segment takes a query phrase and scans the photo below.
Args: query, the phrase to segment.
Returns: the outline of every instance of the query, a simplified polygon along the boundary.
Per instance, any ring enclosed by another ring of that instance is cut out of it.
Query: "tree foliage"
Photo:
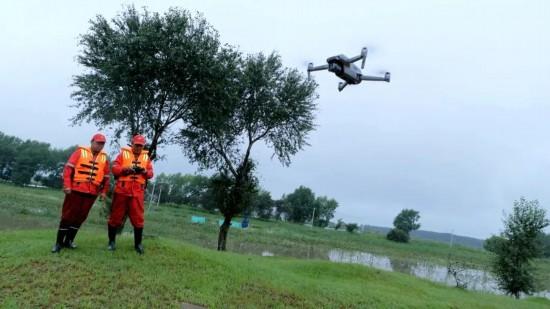
[[[542,256],[546,258],[550,258],[550,234],[546,234],[543,233],[539,234],[538,241],[540,245],[541,251]]]
[[[316,198],[316,204],[317,210],[315,213],[314,225],[321,227],[328,227],[330,220],[334,217],[334,213],[337,207],[339,206],[337,201],[334,199],[330,199],[325,196],[320,196]]]
[[[297,223],[301,223],[312,222],[314,226],[326,227],[334,216],[335,209],[339,206],[336,200],[327,198],[326,196],[322,196],[316,197],[314,193],[311,189],[304,186],[300,186],[291,193],[282,197],[278,212],[285,215],[286,220]]]
[[[346,225],[346,231],[350,233],[354,233],[358,228],[359,227],[358,224],[354,223],[349,223],[347,224]]]
[[[483,248],[488,251],[493,253],[497,253],[501,251],[503,249],[501,249],[504,244],[505,240],[503,237],[495,235],[494,235],[489,238],[485,240],[483,244]]]
[[[285,196],[284,199],[285,209],[287,213],[287,220],[297,223],[303,223],[308,222],[312,219],[313,211],[316,205],[315,195],[311,189],[303,186],[300,186],[293,192]]]
[[[387,239],[393,241],[398,242],[405,243],[409,242],[410,236],[408,235],[410,234],[405,231],[398,228],[394,228],[390,230],[386,236]]]
[[[403,209],[395,218],[393,223],[395,228],[397,228],[408,233],[412,231],[420,228],[420,224],[418,222],[420,218],[419,212],[412,209]]]
[[[204,205],[206,196],[206,192],[208,188],[209,178],[201,175],[194,175],[175,173],[177,174],[169,174],[161,173],[155,177],[154,181],[148,185],[149,194],[154,194],[157,201],[160,194],[160,203],[185,204],[194,207],[201,208],[205,208]]]
[[[139,133],[148,136],[150,158],[157,159],[157,147],[173,142],[171,126],[185,118],[191,101],[196,101],[202,88],[201,84],[211,82],[212,76],[203,74],[211,70],[212,62],[218,52],[220,45],[217,32],[199,15],[194,15],[185,10],[172,8],[163,15],[148,12],[145,8],[141,13],[130,5],[127,9],[110,21],[100,15],[90,22],[89,32],[81,36],[80,44],[83,49],[76,59],[87,70],[82,74],[75,76],[73,85],[76,89],[71,96],[76,100],[75,107],[79,110],[73,119],[73,123],[91,122],[102,128],[110,128],[114,130],[115,140]]]
[[[538,238],[544,228],[550,224],[550,222],[546,217],[546,211],[539,204],[537,200],[528,201],[522,196],[519,201],[515,201],[512,212],[504,218],[504,230],[501,234],[502,239],[499,245],[495,247],[496,254],[492,265],[493,271],[496,274],[499,287],[511,295],[517,298],[523,293],[529,294],[535,291],[535,285],[533,271],[531,264],[532,259],[540,255],[540,245]]]
[[[270,193],[264,190],[259,190],[252,198],[251,206],[251,210],[256,217],[267,220],[271,218],[273,214],[275,203],[272,198]]]
[[[410,239],[409,233],[420,228],[419,220],[420,218],[419,212],[412,209],[403,209],[396,217],[393,222],[394,228],[387,235],[387,239],[398,242],[402,242],[407,243]]]
[[[66,149],[57,149],[53,148],[47,143],[31,140],[22,140],[16,137],[6,135],[0,132],[0,146],[3,150],[0,154],[0,179],[10,181],[18,185],[25,185],[34,182],[45,186],[59,188],[62,184],[61,178],[64,164],[75,147],[70,147]]]
[[[342,219],[338,219],[336,224],[335,226],[335,230],[339,230],[341,228],[345,227],[346,225]]]

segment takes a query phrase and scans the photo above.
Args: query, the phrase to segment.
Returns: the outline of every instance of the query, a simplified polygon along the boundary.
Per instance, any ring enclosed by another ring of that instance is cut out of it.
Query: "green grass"
[[[327,230],[282,222],[269,222],[258,220],[252,220],[252,227],[247,230],[230,229],[228,240],[229,250],[260,252],[264,250],[286,253],[297,257],[304,256],[324,257],[327,251],[334,248],[363,251],[403,259],[417,259],[420,255],[424,260],[445,264],[450,253],[457,259],[480,265],[486,265],[489,257],[484,251],[457,246],[451,251],[447,245],[440,243],[413,239],[410,244],[401,244],[387,241],[384,236],[376,233],[350,234],[346,232]],[[58,223],[63,194],[56,190],[15,187],[0,183],[0,213],[6,222],[1,222],[4,229],[55,228]],[[190,242],[204,247],[215,248],[218,230],[216,223],[221,216],[186,207],[168,207],[162,205],[158,208],[152,207],[152,211],[146,213],[145,233],[160,236],[164,236]],[[99,213],[100,204],[96,203],[90,214],[86,226],[104,228],[107,222]],[[190,222],[192,215],[201,215],[207,217],[207,225],[195,225]]]
[[[49,248],[53,244],[60,213],[63,195],[59,190],[22,188],[0,183],[0,271],[9,275],[0,277],[0,294],[1,304],[7,305],[38,307],[64,304],[68,306],[96,306],[111,303],[115,306],[125,306],[120,298],[137,306],[177,306],[181,301],[218,307],[228,305],[239,307],[244,304],[252,304],[257,307],[284,306],[307,307],[398,307],[405,304],[415,307],[504,307],[550,305],[548,300],[534,298],[518,302],[505,297],[462,291],[441,286],[401,274],[384,272],[361,266],[337,264],[318,260],[327,258],[327,252],[334,248],[362,251],[388,256],[392,260],[416,262],[423,261],[445,265],[450,252],[454,260],[464,262],[486,270],[491,256],[484,251],[457,246],[451,250],[446,244],[415,239],[410,244],[400,244],[387,241],[384,236],[372,233],[354,234],[308,227],[289,223],[252,220],[249,230],[230,229],[227,250],[257,255],[241,255],[228,252],[221,254],[207,249],[215,249],[218,231],[216,222],[221,216],[186,207],[171,207],[164,205],[147,212],[145,230],[147,255],[142,258],[136,257],[131,248],[131,239],[123,237],[119,250],[113,257],[104,250],[106,242],[106,219],[101,216],[99,203],[95,205],[76,240],[82,248],[56,256],[49,253]],[[550,261],[546,259],[535,262],[543,289],[550,288]],[[314,258],[318,261],[258,257],[264,249],[279,255]],[[208,223],[204,225],[191,224],[191,215],[207,216]],[[78,291],[90,290],[72,300],[70,286],[81,286]],[[62,275],[64,268],[75,271]],[[65,290],[57,292],[49,284]],[[462,305],[465,298],[473,298],[472,302],[466,302]],[[136,299],[137,292],[145,296]],[[402,289],[412,289],[406,294]],[[263,298],[272,295],[269,301]]]
[[[73,250],[65,250],[58,254],[49,253],[53,231],[47,230],[37,230],[4,232],[0,233],[0,304],[4,307],[181,307],[181,303],[191,303],[215,308],[234,307],[369,308],[542,308],[550,306],[550,301],[536,298],[517,300],[508,297],[472,292],[451,288],[402,274],[382,271],[355,265],[277,257],[263,257],[226,252],[222,253],[182,242],[164,238],[149,238],[145,240],[147,253],[141,257],[132,250],[132,237],[122,236],[118,243],[118,250],[113,253],[107,251],[103,233],[87,228],[79,237],[80,248]]]

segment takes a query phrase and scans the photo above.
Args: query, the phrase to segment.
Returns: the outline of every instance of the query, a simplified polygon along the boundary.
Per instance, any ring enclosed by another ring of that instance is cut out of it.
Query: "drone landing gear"
[[[341,91],[349,84],[346,82],[340,82],[338,86],[338,90]]]

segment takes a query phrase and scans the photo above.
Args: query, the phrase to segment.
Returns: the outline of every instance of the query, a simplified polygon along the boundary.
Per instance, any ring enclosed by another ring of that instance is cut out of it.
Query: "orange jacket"
[[[146,180],[153,177],[153,168],[152,163],[149,159],[147,151],[143,151],[139,156],[133,155],[131,147],[123,147],[120,153],[113,163],[112,170],[116,180],[115,193],[133,196],[143,196],[145,188]],[[141,174],[125,173],[124,170],[133,167],[134,165],[142,167],[145,171]]]
[[[110,172],[109,167],[109,161],[107,155],[104,151],[94,155],[89,147],[83,146],[79,146],[71,155],[65,166],[63,176],[63,186],[72,190],[89,194],[98,195],[100,192],[105,193],[109,190],[109,176]]]

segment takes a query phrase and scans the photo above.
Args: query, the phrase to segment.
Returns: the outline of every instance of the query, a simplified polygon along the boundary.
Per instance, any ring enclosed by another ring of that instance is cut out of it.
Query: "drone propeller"
[[[367,47],[363,47],[361,52],[362,62],[361,69],[364,69],[366,59],[368,51]]]

